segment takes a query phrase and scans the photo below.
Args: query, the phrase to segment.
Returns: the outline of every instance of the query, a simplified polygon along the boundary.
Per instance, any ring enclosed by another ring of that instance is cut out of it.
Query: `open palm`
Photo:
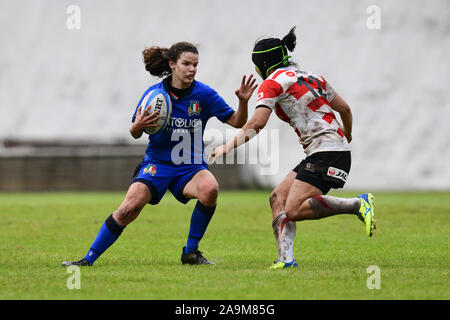
[[[236,96],[240,99],[238,100],[248,101],[257,87],[259,85],[254,85],[256,80],[257,79],[254,79],[252,74],[247,80],[245,74],[242,79],[242,80],[240,88],[235,91]]]

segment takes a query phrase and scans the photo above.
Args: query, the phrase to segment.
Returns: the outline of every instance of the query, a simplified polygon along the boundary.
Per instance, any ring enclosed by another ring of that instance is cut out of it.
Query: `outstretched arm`
[[[210,163],[214,163],[217,158],[226,154],[231,150],[245,143],[258,134],[260,130],[264,128],[270,116],[272,109],[267,107],[258,107],[252,117],[235,136],[231,139],[225,144],[214,149],[210,154],[208,159]]]
[[[238,108],[234,114],[230,117],[226,123],[236,128],[242,128],[246,122],[248,117],[248,102],[250,98],[257,86],[255,83],[256,79],[252,79],[254,75],[250,75],[250,76],[246,82],[246,76],[244,75],[242,79],[240,88],[235,91],[235,93],[239,100]]]

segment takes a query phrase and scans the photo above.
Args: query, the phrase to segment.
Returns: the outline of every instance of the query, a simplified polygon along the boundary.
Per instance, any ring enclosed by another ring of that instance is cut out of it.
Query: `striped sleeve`
[[[273,109],[275,106],[279,95],[283,94],[283,89],[281,85],[277,82],[271,79],[266,79],[261,85],[258,91],[257,98],[256,103],[257,101],[257,106],[260,105],[264,105]]]
[[[337,94],[333,87],[324,79],[325,85],[325,87],[327,99],[330,103],[337,95]]]

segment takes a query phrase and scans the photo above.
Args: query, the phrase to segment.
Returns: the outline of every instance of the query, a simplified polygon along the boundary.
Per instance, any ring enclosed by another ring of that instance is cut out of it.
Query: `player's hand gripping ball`
[[[144,130],[147,134],[152,135],[157,133],[163,130],[167,125],[171,116],[172,106],[170,98],[165,90],[161,89],[154,89],[147,93],[147,94],[143,99],[140,105],[141,109],[141,113],[151,114],[156,111],[160,117],[157,121],[156,126],[150,127]]]

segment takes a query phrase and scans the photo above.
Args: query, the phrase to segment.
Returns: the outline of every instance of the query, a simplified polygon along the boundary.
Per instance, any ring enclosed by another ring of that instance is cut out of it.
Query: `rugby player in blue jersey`
[[[248,101],[257,86],[252,74],[247,80],[244,75],[240,87],[235,93],[239,101],[238,109],[234,111],[215,90],[204,84],[195,80],[199,59],[197,47],[191,43],[179,42],[166,49],[154,46],[143,51],[143,58],[146,70],[153,76],[165,77],[162,81],[152,86],[144,93],[132,118],[130,133],[137,140],[143,135],[145,129],[154,126],[158,117],[156,112],[148,115],[139,107],[144,96],[151,90],[157,88],[164,88],[168,93],[172,102],[172,114],[165,129],[149,137],[149,142],[143,161],[137,166],[130,186],[123,202],[105,221],[85,257],[78,261],[66,261],[61,265],[66,266],[72,265],[91,266],[99,256],[115,242],[127,225],[137,218],[141,211],[147,203],[154,205],[158,204],[168,188],[179,202],[185,204],[191,199],[198,199],[191,217],[189,233],[186,245],[182,251],[181,260],[182,264],[215,264],[203,256],[197,248],[215,211],[218,194],[218,182],[209,170],[203,155],[203,134],[207,121],[213,117],[236,128],[240,128],[247,122],[248,108]]]

